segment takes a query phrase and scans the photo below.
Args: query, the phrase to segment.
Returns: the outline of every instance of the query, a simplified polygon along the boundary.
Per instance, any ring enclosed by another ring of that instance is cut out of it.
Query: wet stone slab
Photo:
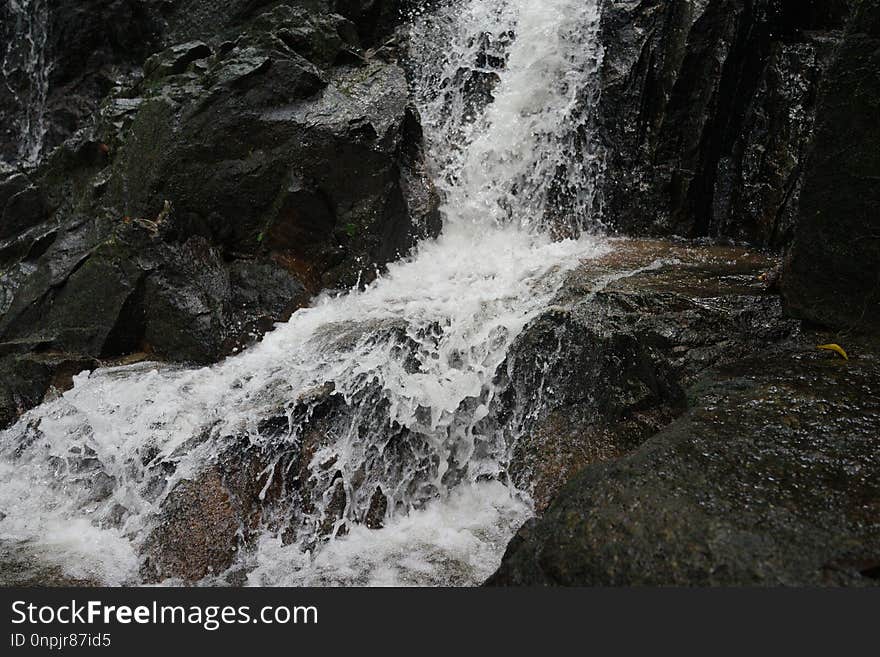
[[[873,585],[880,574],[880,347],[876,338],[816,332],[784,319],[777,296],[764,292],[757,276],[773,263],[759,256],[722,248],[701,249],[636,243],[607,257],[609,262],[638,266],[664,250],[680,261],[615,280],[588,299],[583,293],[603,270],[599,261],[576,275],[578,290],[567,289],[562,296],[566,301],[553,321],[569,375],[555,409],[537,420],[521,451],[522,464],[535,480],[537,505],[550,503],[542,517],[525,525],[509,546],[500,570],[490,581],[496,584],[630,585]],[[816,346],[839,342],[849,350],[849,361]]]
[[[520,436],[513,448],[511,473],[518,486],[531,490],[538,513],[544,510],[562,485],[582,467],[626,455],[686,409],[686,390],[706,369],[760,352],[783,349],[798,331],[798,324],[784,319],[778,295],[768,293],[761,277],[777,265],[773,258],[737,247],[692,245],[653,240],[617,240],[611,253],[585,263],[573,271],[551,307],[518,338],[508,360],[509,385],[501,409],[502,422],[510,423],[518,415]]]

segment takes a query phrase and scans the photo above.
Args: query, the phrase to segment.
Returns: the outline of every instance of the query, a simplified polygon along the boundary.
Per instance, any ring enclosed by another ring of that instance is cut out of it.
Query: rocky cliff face
[[[795,242],[783,281],[783,292],[790,312],[817,323],[865,332],[875,332],[880,323],[880,144],[880,3],[863,1],[851,23],[824,83],[818,109],[816,137],[806,168]]]
[[[876,3],[847,0],[799,2],[783,0],[676,0],[672,2],[606,2],[603,20],[604,60],[598,126],[605,147],[604,218],[610,229],[629,235],[671,235],[728,239],[792,255],[786,265],[787,310],[798,317],[837,328],[867,327],[876,322],[878,268],[876,203],[876,120]]]
[[[802,182],[803,163],[811,141],[818,86],[849,14],[851,2],[760,0],[648,1],[638,2],[607,1],[602,29],[605,54],[600,122],[606,145],[608,168],[604,189],[606,219],[612,228],[630,234],[728,237],[775,249],[791,242]]]
[[[37,0],[18,0],[4,3],[0,13],[4,46],[0,47],[3,64],[0,81],[0,160],[11,162],[21,158],[21,138],[27,127],[21,122],[25,119],[44,121],[39,148],[40,153],[48,153],[91,119],[101,101],[119,81],[136,70],[158,45],[162,27],[162,2],[155,0],[92,0],[88,2]],[[42,114],[28,116],[28,111]]]
[[[226,2],[202,0],[16,0],[0,6],[0,30],[4,44],[0,50],[0,118],[0,160],[10,163],[21,158],[22,121],[32,121],[38,117],[27,113],[39,110],[45,129],[40,146],[40,151],[47,154],[89,121],[112,89],[132,75],[137,75],[147,57],[162,48],[195,39],[220,41],[237,37],[243,23],[277,6],[297,7],[314,15],[333,13],[349,20],[349,35],[354,37],[353,47],[373,47],[389,35],[399,19],[398,0],[230,0]]]
[[[252,3],[103,1],[63,3],[51,9],[45,59],[51,63],[45,117],[48,128],[36,166],[29,165],[7,141],[2,153],[14,163],[0,173],[0,364],[4,374],[0,400],[0,421],[6,422],[39,401],[51,386],[63,388],[71,373],[100,362],[148,352],[152,357],[209,364],[249,342],[323,289],[347,287],[370,280],[380,266],[407,251],[418,239],[439,230],[436,195],[425,174],[419,116],[410,104],[404,73],[386,53],[369,50],[391,30],[392,3],[256,2]],[[18,99],[6,95],[0,101],[4,127],[15,123]],[[62,101],[83,111],[56,111]]]

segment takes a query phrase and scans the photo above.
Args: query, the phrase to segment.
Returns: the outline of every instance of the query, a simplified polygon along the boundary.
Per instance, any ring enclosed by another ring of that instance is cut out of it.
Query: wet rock
[[[291,19],[282,11],[262,16],[265,32],[247,32],[221,55],[208,61],[207,69],[169,78],[156,88],[144,87],[145,97],[136,112],[107,193],[127,216],[153,216],[160,210],[159,198],[169,200],[183,221],[180,232],[200,234],[238,254],[266,254],[302,278],[312,291],[328,286],[352,285],[379,266],[410,248],[416,238],[437,229],[436,198],[422,171],[418,119],[409,107],[405,77],[396,65],[377,62],[322,70],[292,49],[283,39]]]
[[[848,362],[821,354],[814,345],[833,341],[833,336],[806,331],[784,317],[780,298],[766,292],[759,273],[773,271],[772,260],[727,248],[693,248],[622,242],[614,253],[573,273],[552,310],[529,326],[515,346],[509,367],[514,400],[507,402],[527,419],[511,464],[515,482],[532,484],[539,517],[525,525],[509,545],[501,567],[488,583],[508,585],[872,585],[880,551],[878,465],[880,350],[876,340],[849,338],[855,356]],[[546,411],[528,407],[536,389]]]
[[[862,3],[848,29],[823,88],[819,106],[817,135],[806,171],[795,242],[782,279],[782,286],[787,308],[793,315],[835,328],[874,332],[880,324],[880,220],[877,209],[880,204],[880,126],[877,121],[880,93],[880,10],[875,3]]]
[[[44,401],[48,395],[61,393],[71,388],[73,376],[85,370],[98,367],[98,360],[87,357],[48,352],[39,354],[8,355],[0,358],[0,426],[5,426],[17,420],[23,412]]]
[[[46,3],[4,4],[0,9],[2,71],[0,93],[0,161],[18,162],[23,154],[19,152],[20,134],[28,117],[40,120],[46,128],[41,147],[44,156],[89,123],[106,96],[116,87],[139,75],[142,64],[148,79],[182,73],[189,65],[210,55],[209,48],[227,48],[237,40],[243,30],[281,40],[308,59],[328,64],[361,57],[360,50],[387,38],[401,18],[398,0],[354,0],[298,2],[235,0],[187,0],[172,3],[165,0],[59,0],[42,13],[36,10]],[[45,99],[29,71],[31,53],[23,30],[33,22],[37,32],[31,34],[44,63],[36,72],[45,75]],[[275,33],[266,30],[266,15],[277,25],[279,17],[287,20]],[[45,44],[38,38],[34,34],[45,35]],[[34,113],[41,104],[46,111]]]
[[[191,63],[208,58],[212,55],[211,48],[202,41],[192,41],[173,46],[148,58],[144,64],[144,75],[147,80],[156,80],[166,77],[183,73]]]
[[[250,33],[269,35],[276,43],[281,42],[287,47],[308,60],[320,66],[340,65],[347,63],[352,64],[364,60],[357,26],[344,16],[337,13],[309,11],[301,7],[291,6],[282,4],[257,17],[250,29]],[[262,41],[264,46],[271,46],[272,42],[264,37]]]
[[[121,82],[136,74],[150,54],[167,47],[162,55],[149,58],[145,67],[148,76],[180,73],[191,62],[206,55],[207,45],[198,40],[222,42],[226,36],[234,38],[235,32],[269,6],[280,5],[279,11],[298,12],[311,27],[294,28],[320,50],[328,51],[325,44],[342,41],[336,33],[338,22],[345,21],[347,28],[338,27],[357,40],[357,28],[341,16],[330,14],[327,4],[318,0],[308,9],[278,2],[194,0],[172,3],[161,0],[63,0],[53,3],[42,15],[36,8],[47,3],[28,3],[18,8],[6,3],[0,8],[3,42],[0,55],[4,60],[0,88],[0,161],[20,161],[19,138],[27,112],[35,118],[34,107],[44,102],[45,110],[41,117],[45,127],[42,151],[44,156],[91,121],[105,96]],[[26,21],[37,22],[36,33],[47,35],[42,53],[47,95],[42,102],[27,69],[31,65],[27,39],[21,31]],[[364,21],[365,33],[373,31],[367,14],[353,10],[352,15]]]
[[[1,541],[0,546],[0,585],[7,587],[86,587],[99,586],[98,582],[84,578],[74,578],[64,573],[63,569],[49,565],[37,555],[33,554],[29,547],[18,542]]]
[[[93,228],[81,224],[60,236],[40,259],[33,272],[16,291],[14,301],[0,320],[1,350],[19,350],[26,344],[45,349],[99,356],[128,298],[135,292],[139,270],[136,263],[118,257],[117,247],[106,241],[96,243]]]
[[[388,502],[387,498],[380,487],[377,487],[371,499],[370,506],[366,516],[364,520],[364,524],[371,529],[381,529],[383,526],[388,507]]]
[[[179,482],[162,501],[154,524],[141,549],[142,562],[141,573],[147,583],[172,579],[194,582],[209,576],[220,576],[236,562],[240,552],[251,548],[259,530],[275,531],[288,543],[296,539],[301,526],[316,523],[326,536],[342,516],[346,499],[341,480],[336,479],[328,491],[316,490],[309,467],[316,453],[329,439],[327,420],[342,406],[330,387],[324,387],[303,395],[290,411],[283,411],[260,420],[254,433],[212,439],[220,445],[217,456],[202,470]],[[326,503],[326,514],[315,517],[315,500],[322,497]],[[296,439],[292,438],[292,425],[301,429]]]
[[[352,20],[357,26],[359,35],[366,45],[375,45],[380,43],[391,34],[400,17],[400,13],[406,4],[406,0],[333,0],[330,5],[334,11]]]
[[[176,314],[187,313],[186,334],[173,340],[186,340],[188,335],[198,336],[199,318],[206,314],[194,299],[201,289],[202,299],[217,290],[216,298],[211,295],[210,304],[221,303],[230,296],[227,290],[210,288],[210,248],[198,249],[186,244],[172,248],[155,239],[141,226],[134,223],[107,228],[96,223],[80,221],[52,237],[51,245],[37,258],[19,263],[23,278],[10,282],[11,301],[0,321],[0,351],[13,352],[46,349],[103,358],[113,358],[145,348],[144,340],[152,338],[158,355],[175,353],[170,338],[160,331],[157,336],[147,335],[147,320],[173,322]],[[176,352],[176,356],[192,360],[205,359],[212,343],[193,345],[189,353]],[[182,291],[171,299],[162,296],[161,284],[176,275]],[[216,359],[220,350],[215,346],[209,355]]]
[[[319,528],[321,535],[328,536],[340,536],[345,534],[347,529],[343,521],[345,508],[346,508],[347,496],[344,483],[340,476],[332,486],[330,490],[325,496],[325,504],[324,513]]]
[[[722,235],[776,249],[791,243],[797,224],[798,201],[803,185],[802,170],[812,138],[818,85],[825,70],[834,40],[827,38],[792,44],[778,43],[773,45],[753,99],[744,116],[740,134],[729,153],[720,157],[712,203],[712,218],[709,228],[709,234]]]
[[[45,221],[48,215],[48,209],[44,198],[38,187],[31,183],[26,174],[16,172],[4,178],[0,176],[0,241],[14,236]]]
[[[228,322],[238,322],[229,328],[230,340],[224,347],[224,352],[230,352],[249,344],[272,328],[277,321],[286,321],[295,310],[308,304],[310,296],[300,280],[292,276],[289,271],[273,260],[266,259],[234,260],[228,267],[229,283],[231,295],[229,302],[232,309]]]
[[[231,294],[229,275],[218,250],[211,247],[203,238],[193,237],[163,259],[161,266],[148,276],[144,283],[140,303],[143,316],[143,342],[159,355],[170,360],[210,363],[222,356],[229,329],[226,323],[231,314],[230,302]],[[134,345],[123,351],[135,351]]]
[[[235,557],[239,541],[237,536],[240,526],[234,501],[217,473],[212,472],[199,478],[197,482],[181,482],[172,492],[163,508],[164,517],[160,534],[153,534],[147,541],[145,549],[150,555],[141,569],[141,574],[146,582],[158,582],[173,576],[189,581],[195,581],[212,574],[219,574],[231,565]]]
[[[142,546],[141,575],[148,584],[173,579],[194,582],[212,575],[219,576],[231,566],[241,550],[247,546],[254,530],[264,518],[264,507],[278,501],[284,486],[280,477],[267,484],[265,471],[271,459],[266,453],[239,439],[220,453],[215,461],[195,477],[181,481],[174,487],[162,503],[158,521]]]
[[[84,126],[27,173],[3,166],[0,186],[0,355],[58,350],[77,358],[116,359],[136,352],[181,362],[210,363],[251,343],[322,290],[368,282],[380,266],[406,252],[422,236],[439,231],[438,198],[425,173],[419,117],[410,105],[405,77],[395,63],[365,58],[355,24],[344,16],[320,10],[325,4],[241,3],[220,7],[210,0],[193,0],[156,13],[165,23],[122,59],[107,50],[114,72],[126,70],[122,62],[144,62],[139,49],[163,48],[145,63],[145,78],[127,74],[89,98],[107,97],[95,124]],[[65,39],[92,29],[78,10]],[[30,401],[46,393],[46,389],[17,398]],[[64,62],[72,72],[91,63]]]
[[[853,2],[799,2],[716,0],[698,3],[679,0],[668,2],[606,2],[601,35],[605,46],[598,120],[607,155],[607,169],[603,191],[606,222],[620,232],[642,235],[727,236],[777,248],[791,241],[804,159],[811,140],[816,91]]]
[[[585,468],[563,490],[541,519],[526,524],[509,546],[501,567],[489,582],[498,585],[876,585],[876,565],[880,560],[880,478],[877,436],[880,432],[880,372],[876,342],[858,344],[859,356],[848,362],[825,357],[809,344],[828,336],[808,336],[798,349],[767,356],[758,356],[718,369],[688,389],[689,412],[626,457]]]
[[[502,399],[502,422],[514,421],[521,435],[514,448],[511,471],[517,485],[531,489],[538,513],[544,510],[563,484],[585,465],[612,460],[632,451],[686,409],[686,388],[708,369],[722,363],[735,362],[751,353],[776,351],[797,329],[797,324],[783,319],[779,297],[766,295],[758,275],[769,268],[773,260],[735,248],[690,246],[648,241],[620,241],[610,255],[584,264],[571,275],[549,311],[532,323],[516,341],[506,362],[507,390]]]

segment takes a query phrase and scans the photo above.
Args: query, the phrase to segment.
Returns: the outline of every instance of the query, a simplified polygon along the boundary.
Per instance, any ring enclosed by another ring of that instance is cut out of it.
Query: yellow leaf
[[[832,343],[832,344],[823,345],[819,345],[817,348],[821,350],[826,350],[835,352],[840,355],[843,359],[848,360],[848,356],[846,351],[842,347],[837,344]]]

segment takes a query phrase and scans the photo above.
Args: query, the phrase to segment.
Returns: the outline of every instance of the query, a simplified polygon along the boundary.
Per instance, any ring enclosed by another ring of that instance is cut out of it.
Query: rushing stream
[[[444,197],[444,230],[365,289],[338,296],[323,295],[248,350],[210,368],[186,369],[151,363],[80,373],[72,390],[30,412],[0,437],[0,539],[73,576],[111,584],[139,582],[141,550],[177,482],[195,478],[243,437],[267,456],[259,477],[265,494],[285,470],[286,455],[311,445],[308,485],[276,510],[292,533],[269,521],[236,566],[250,584],[475,584],[492,574],[511,535],[531,513],[528,491],[517,490],[505,476],[520,420],[497,421],[494,406],[504,379],[497,376],[517,335],[548,305],[569,269],[608,250],[601,240],[589,236],[602,157],[590,139],[589,120],[601,50],[597,42],[598,0],[459,0],[412,18],[409,66],[424,122],[434,177]],[[323,440],[311,444],[317,410],[330,399],[336,404],[322,423]],[[383,496],[381,529],[369,529],[363,519],[376,511],[376,490]],[[284,427],[268,432],[264,420],[281,415]]]

